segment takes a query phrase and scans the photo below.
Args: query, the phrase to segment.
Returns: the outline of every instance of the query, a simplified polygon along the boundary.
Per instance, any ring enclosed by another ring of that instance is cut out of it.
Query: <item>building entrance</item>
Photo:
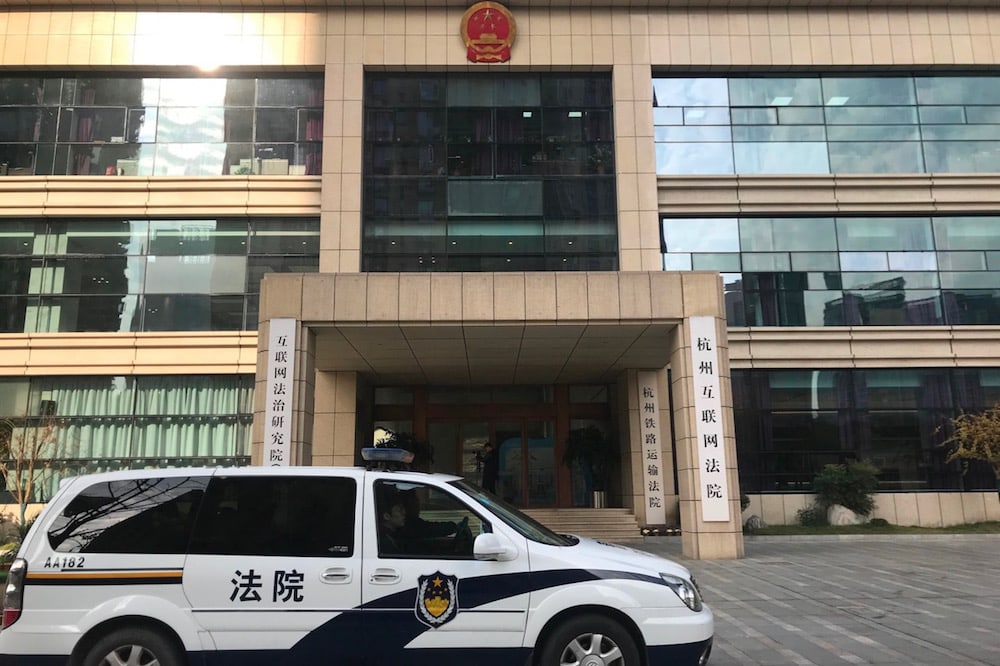
[[[457,474],[476,484],[482,484],[487,441],[492,443],[496,452],[498,476],[496,487],[497,494],[516,506],[524,508],[551,507],[557,504],[557,482],[558,472],[555,451],[555,420],[522,417],[479,420],[429,420],[428,425],[428,439],[434,450],[434,471]]]

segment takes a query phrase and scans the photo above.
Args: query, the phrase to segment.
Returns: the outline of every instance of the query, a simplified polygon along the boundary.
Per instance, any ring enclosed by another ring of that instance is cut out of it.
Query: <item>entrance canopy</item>
[[[262,283],[261,321],[276,317],[294,317],[312,337],[315,370],[358,372],[376,382],[390,384],[545,384],[613,381],[628,368],[662,368],[670,363],[669,333],[688,316],[701,313],[716,316],[723,311],[717,273],[618,272],[535,273],[466,273],[268,274]]]
[[[583,324],[536,323],[516,325],[483,323],[460,325],[425,326],[415,325],[315,325],[310,328],[316,336],[316,369],[326,371],[356,371],[382,384],[407,385],[434,384],[481,385],[583,383],[612,383],[626,368],[667,366],[669,359],[667,336],[675,323],[620,323],[615,321]]]

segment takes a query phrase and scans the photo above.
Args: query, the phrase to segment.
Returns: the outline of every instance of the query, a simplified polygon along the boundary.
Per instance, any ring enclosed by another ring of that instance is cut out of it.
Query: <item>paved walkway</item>
[[[886,666],[1000,666],[1000,535],[954,536],[950,535],[912,537],[751,537],[746,540],[746,559],[734,561],[693,561],[681,557],[679,537],[648,538],[638,548],[673,558],[691,569],[716,617],[716,638],[709,666],[753,666],[875,664]]]

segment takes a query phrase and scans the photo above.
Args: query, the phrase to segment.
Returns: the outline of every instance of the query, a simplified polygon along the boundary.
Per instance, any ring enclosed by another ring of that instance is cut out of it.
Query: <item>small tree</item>
[[[878,468],[868,461],[851,461],[845,464],[829,464],[814,478],[813,485],[816,495],[816,504],[824,511],[833,505],[841,505],[860,515],[869,515],[875,508],[873,494],[878,486]]]
[[[8,419],[0,420],[0,473],[5,481],[7,490],[19,506],[20,525],[25,525],[26,505],[34,499],[36,487],[44,484],[54,471],[55,462],[61,457],[60,422],[53,417],[48,416],[33,422],[26,420],[20,424]]]
[[[996,478],[1000,481],[1000,402],[980,413],[970,414],[964,413],[950,420],[954,433],[941,444],[945,446],[951,446],[951,450],[946,458],[947,463],[957,459],[982,461],[990,465]]]

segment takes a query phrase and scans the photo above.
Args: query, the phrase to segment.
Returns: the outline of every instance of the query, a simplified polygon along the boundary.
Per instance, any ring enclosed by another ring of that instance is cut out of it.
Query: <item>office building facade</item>
[[[1000,399],[1000,157],[1000,11],[976,1],[875,8],[864,2],[639,4],[517,3],[418,4],[402,1],[376,6],[354,3],[254,6],[228,2],[181,12],[150,5],[98,11],[68,4],[43,11],[9,5],[0,15],[0,261],[0,405],[14,432],[48,417],[59,419],[59,458],[67,471],[183,464],[356,464],[360,447],[393,432],[431,444],[434,469],[476,478],[485,441],[501,449],[501,494],[524,508],[591,506],[595,488],[646,525],[682,525],[687,553],[701,558],[742,554],[740,494],[769,522],[793,521],[814,474],[825,464],[870,458],[880,469],[879,515],[895,523],[930,525],[1000,518],[994,479],[986,467],[943,460],[948,418]],[[562,462],[570,437],[592,425],[615,446],[606,483]]]

